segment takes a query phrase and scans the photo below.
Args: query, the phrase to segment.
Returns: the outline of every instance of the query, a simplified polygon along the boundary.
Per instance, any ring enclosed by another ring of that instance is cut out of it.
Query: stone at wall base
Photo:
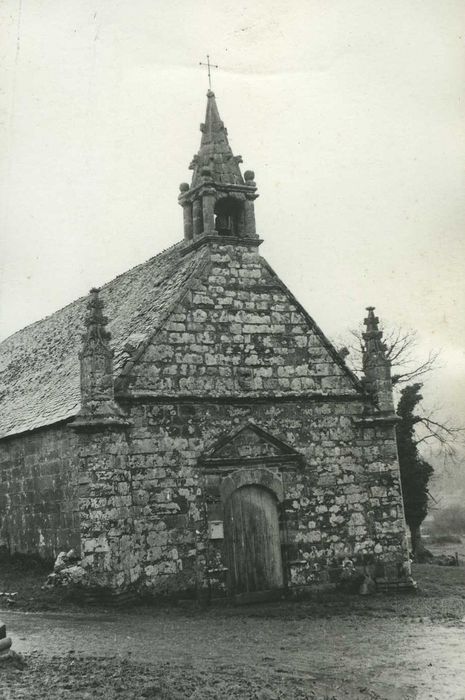
[[[370,575],[366,575],[359,589],[359,594],[364,596],[372,594],[376,592],[376,585],[374,579]]]
[[[21,655],[11,649],[5,652],[0,654],[0,668],[5,665],[9,665],[13,666],[18,669],[23,669],[25,665],[25,661]]]
[[[416,591],[417,589],[417,583],[413,580],[414,579],[410,577],[406,579],[400,579],[396,580],[381,578],[376,579],[376,590],[382,592],[390,592],[397,591],[401,592]]]
[[[8,650],[11,646],[12,645],[12,641],[11,637],[6,637],[1,640],[0,641],[0,652],[4,652]]]

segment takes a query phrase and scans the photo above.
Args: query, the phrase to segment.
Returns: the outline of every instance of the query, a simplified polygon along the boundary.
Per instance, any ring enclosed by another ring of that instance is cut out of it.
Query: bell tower
[[[220,117],[214,94],[210,89],[207,94],[207,105],[205,122],[200,127],[202,134],[200,148],[190,164],[193,173],[191,185],[183,182],[180,186],[179,204],[183,207],[184,219],[184,239],[193,242],[220,238],[239,243],[241,239],[257,239],[254,210],[254,201],[258,196],[254,179],[254,172],[249,170],[242,175],[239,165],[242,161],[241,156],[234,156],[228,141],[227,129]]]

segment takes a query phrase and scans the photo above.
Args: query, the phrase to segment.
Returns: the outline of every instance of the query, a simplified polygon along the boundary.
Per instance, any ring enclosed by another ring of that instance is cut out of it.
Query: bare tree
[[[426,375],[435,369],[439,368],[440,351],[430,351],[427,357],[419,360],[418,353],[418,336],[416,331],[397,328],[387,330],[382,327],[386,356],[390,361],[393,372],[392,381],[394,386],[413,382]],[[348,356],[348,362],[356,373],[360,376],[363,371],[362,359],[364,346],[363,335],[363,329],[351,329],[349,333],[350,338],[347,346]]]
[[[399,328],[387,329],[382,327],[386,357],[391,361],[392,377],[392,382],[395,389],[395,397],[398,403],[400,396],[399,390],[403,386],[417,382],[423,383],[428,374],[441,367],[440,362],[440,351],[429,351],[428,355],[422,358],[418,350],[418,335],[416,331]],[[446,462],[455,458],[458,439],[465,434],[465,426],[456,425],[452,419],[443,417],[443,412],[439,406],[427,408],[422,401],[418,406],[418,413],[415,417],[415,445],[429,446],[436,449],[436,457],[439,453]],[[363,353],[364,347],[363,328],[349,330],[349,342],[342,352],[351,368],[359,377],[363,377]]]

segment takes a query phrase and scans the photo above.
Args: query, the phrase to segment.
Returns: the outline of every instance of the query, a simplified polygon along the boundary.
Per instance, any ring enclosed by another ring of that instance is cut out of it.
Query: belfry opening
[[[220,236],[238,236],[242,234],[243,230],[243,208],[240,201],[231,197],[226,197],[217,200],[214,210],[215,214],[215,229]]]

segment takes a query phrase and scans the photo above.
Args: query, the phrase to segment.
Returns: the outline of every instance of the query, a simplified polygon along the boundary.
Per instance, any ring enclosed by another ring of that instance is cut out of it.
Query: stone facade
[[[90,451],[89,489],[81,504],[82,523],[90,519],[88,541],[82,524],[84,563],[95,573],[95,555],[112,551],[120,562],[121,535],[129,554],[124,568],[108,569],[107,586],[116,574],[119,583],[136,584],[157,594],[205,588],[218,592],[228,590],[228,566],[223,537],[210,538],[212,523],[222,525],[224,505],[221,494],[223,480],[240,471],[251,470],[257,483],[273,474],[283,486],[279,510],[285,579],[289,585],[305,585],[337,578],[345,559],[376,565],[377,575],[385,576],[385,565],[397,574],[407,557],[393,418],[376,413],[370,400],[313,323],[253,248],[210,243],[211,263],[178,305],[119,384],[130,427],[115,441],[105,437],[112,451],[97,458]],[[93,451],[96,438],[83,437]],[[103,443],[98,437],[96,450],[101,452]],[[111,514],[110,525],[103,513]]]
[[[104,475],[94,482],[92,498],[81,500],[81,509],[94,519],[109,503],[114,517],[116,512],[128,514],[123,496],[132,484],[132,525],[126,517],[119,523],[113,521],[109,535],[129,534],[126,527],[132,528],[130,565],[125,573],[127,583],[136,581],[156,593],[191,590],[199,585],[226,591],[228,571],[223,539],[209,539],[209,524],[223,521],[222,482],[238,470],[261,470],[267,477],[271,471],[282,483],[283,499],[280,505],[281,540],[287,583],[300,585],[328,581],[330,576],[337,576],[344,559],[349,558],[361,565],[366,561],[377,562],[379,575],[385,575],[384,564],[396,567],[405,561],[403,512],[399,489],[397,458],[392,426],[366,424],[360,418],[363,408],[360,403],[338,401],[330,404],[311,400],[225,404],[204,402],[140,404],[130,412],[135,426],[129,440],[127,459],[129,470],[121,472],[121,480],[109,498]],[[242,429],[246,440],[234,446],[235,460],[223,455],[209,461],[210,447],[228,435],[234,444],[233,433]],[[93,567],[92,548],[108,547],[105,520],[100,517],[101,529],[94,529],[90,543],[83,540],[83,549]],[[253,442],[248,438],[256,426],[267,430],[274,441],[279,437],[285,438],[292,452],[278,451],[266,438]],[[105,478],[115,480],[113,469],[108,470]]]
[[[19,410],[5,425],[5,460],[1,478],[2,538],[15,550],[54,553],[61,547],[79,546],[87,584],[119,591],[130,589],[160,595],[234,595],[259,593],[275,585],[289,590],[336,583],[349,568],[381,581],[406,581],[408,557],[396,446],[390,372],[376,318],[370,308],[365,336],[365,382],[354,376],[327,338],[260,255],[253,208],[257,189],[251,170],[242,178],[238,158],[233,156],[211,92],[191,186],[183,183],[179,199],[184,215],[184,242],[91,294],[83,322],[84,300],[79,300],[67,310],[67,352],[55,366],[75,368],[63,373],[63,407],[55,400],[43,413],[52,424],[52,416],[67,415],[61,424],[10,437],[22,424]],[[44,358],[61,313],[34,330]],[[34,482],[34,509],[23,506],[21,493],[29,491]],[[25,341],[18,337],[13,346],[25,356]],[[61,477],[48,483],[50,463]],[[29,390],[24,369],[23,392]],[[37,419],[29,417],[29,426],[37,426]],[[78,389],[81,401],[72,403]]]

